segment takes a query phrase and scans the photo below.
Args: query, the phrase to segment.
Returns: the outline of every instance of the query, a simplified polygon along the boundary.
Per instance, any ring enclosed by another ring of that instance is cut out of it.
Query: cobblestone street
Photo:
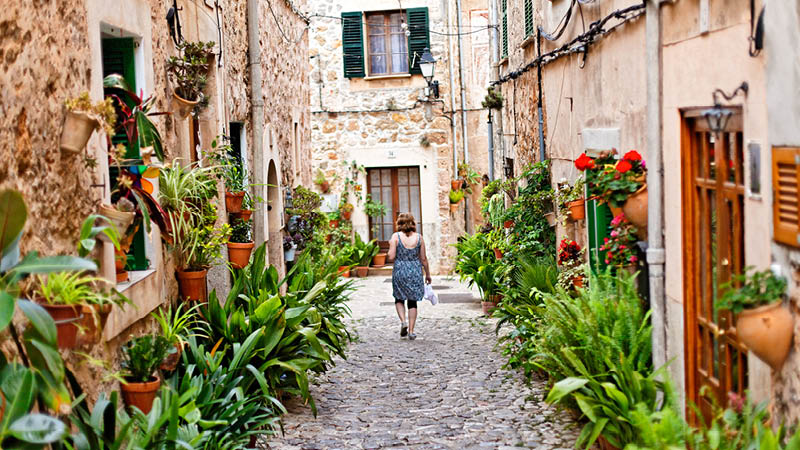
[[[451,449],[572,448],[578,431],[569,415],[548,406],[542,400],[546,390],[543,382],[534,382],[528,387],[519,373],[502,369],[504,357],[495,346],[494,321],[483,318],[477,295],[450,278],[435,277],[433,284],[440,296],[440,304],[434,307],[428,302],[420,303],[420,319],[416,327],[417,341],[399,338],[399,321],[392,305],[391,284],[380,276],[357,282],[360,287],[349,304],[354,313],[349,323],[359,336],[351,346],[348,360],[341,361],[325,375],[316,379],[312,391],[318,410],[318,418],[314,418],[309,409],[299,403],[289,403],[289,412],[284,418],[285,435],[274,438],[268,447],[277,450],[313,449],[373,449],[384,448]]]

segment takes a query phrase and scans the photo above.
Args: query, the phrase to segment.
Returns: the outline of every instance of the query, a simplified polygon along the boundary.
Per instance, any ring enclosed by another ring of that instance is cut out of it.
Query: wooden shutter
[[[421,57],[424,52],[425,48],[430,48],[429,25],[428,7],[422,8],[409,8],[407,11],[407,23],[410,33],[408,40],[409,70],[410,74],[421,74],[419,63]]]
[[[800,248],[800,219],[799,208],[800,200],[798,187],[800,183],[800,171],[797,167],[800,163],[800,149],[796,148],[774,147],[772,153],[773,212],[774,241]]]
[[[533,8],[533,0],[524,0],[524,8],[525,30],[525,36],[528,37],[533,35],[534,31]]]
[[[605,238],[609,237],[612,229],[611,222],[613,219],[613,215],[606,203],[599,204],[597,200],[589,200],[587,203],[587,222],[589,257],[590,267],[595,273],[603,271],[607,266],[604,260],[604,255],[599,249],[604,243]]]
[[[363,16],[361,12],[346,12],[342,14],[342,36],[344,76],[348,78],[359,78],[365,76],[363,33],[363,27],[362,20]]]
[[[506,58],[508,55],[508,27],[507,4],[507,0],[501,0],[502,29],[502,58]]]
[[[105,38],[101,40],[102,56],[103,77],[113,74],[117,74],[122,75],[126,82],[133,92],[137,92],[135,68],[134,51],[135,46],[133,38]],[[136,141],[129,147],[127,136],[124,130],[120,128],[116,134],[112,137],[112,144],[122,144],[128,147],[125,158],[137,159],[140,157],[138,143]],[[130,107],[134,107],[134,102],[126,96],[121,94],[114,89],[105,89],[105,95],[118,94],[120,98]]]

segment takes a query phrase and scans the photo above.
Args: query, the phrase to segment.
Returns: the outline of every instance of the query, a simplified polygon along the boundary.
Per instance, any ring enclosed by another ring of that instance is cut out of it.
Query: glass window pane
[[[380,172],[377,170],[369,170],[369,181],[371,186],[379,186],[380,184]]]
[[[393,226],[390,224],[386,224],[388,225],[383,225],[382,236],[383,234],[383,240],[384,240],[388,241],[393,233]]]
[[[391,181],[391,169],[382,169],[381,172],[382,185],[385,186],[391,186],[392,182]]]
[[[406,53],[397,54],[393,52],[392,57],[392,73],[405,73],[409,71],[408,66],[408,57]]]
[[[398,169],[398,185],[403,186],[407,186],[408,184],[408,169],[404,168],[400,168],[402,169]]]
[[[421,220],[420,199],[420,188],[417,186],[412,186],[410,189],[410,201],[411,213],[413,214],[419,225]],[[421,230],[418,226],[418,231]]]
[[[382,221],[391,223],[393,219],[392,218],[392,192],[391,188],[387,188],[382,191],[381,201],[386,208],[386,214],[382,217]]]
[[[409,193],[409,187],[401,185],[398,186],[399,200],[399,205],[398,205],[400,213],[411,212],[410,208],[408,195]]]
[[[410,170],[409,168],[410,179],[409,184],[414,185],[418,185],[420,184],[419,177],[419,169],[417,168],[411,168]]]
[[[383,74],[387,73],[386,58],[383,54],[378,56],[370,56],[370,74]]]
[[[370,54],[376,55],[379,54],[386,54],[386,43],[384,35],[371,35],[369,39],[369,48]]]

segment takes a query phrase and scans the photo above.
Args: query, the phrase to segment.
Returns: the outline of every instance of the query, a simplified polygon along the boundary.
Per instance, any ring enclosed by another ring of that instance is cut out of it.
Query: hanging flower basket
[[[41,301],[40,305],[50,314],[56,325],[57,335],[57,344],[59,349],[71,349],[76,347],[78,343],[77,337],[78,335],[78,324],[82,317],[82,310],[80,305],[52,305]]]
[[[181,97],[175,92],[173,92],[173,97],[175,101],[178,106],[178,112],[179,116],[183,119],[187,118],[192,111],[199,103],[199,101],[193,101],[187,100]]]
[[[757,356],[776,370],[780,370],[791,349],[793,338],[794,321],[791,312],[780,300],[766,305],[751,309],[746,309],[738,314],[736,324],[736,333],[739,340],[743,343]]]
[[[244,198],[245,192],[236,192],[232,193],[226,191],[225,197],[226,211],[231,214],[238,213],[242,212],[242,206]]]
[[[585,207],[584,209],[585,199],[583,198],[577,200],[567,203],[567,207],[569,208],[569,215],[572,221],[576,221],[585,220]]]
[[[81,112],[68,111],[64,121],[60,143],[61,150],[67,153],[73,154],[81,152],[85,147],[89,139],[94,131],[99,125],[98,121]]]
[[[251,253],[254,247],[254,242],[244,243],[227,242],[229,262],[234,269],[241,269],[248,265],[249,263]]]
[[[646,236],[648,223],[648,196],[647,185],[645,185],[629,197],[622,207],[622,211],[631,223]]]
[[[129,382],[120,384],[123,401],[129,407],[136,407],[145,414],[149,413],[157,393],[161,385],[161,381],[157,376],[153,376],[148,382]]]

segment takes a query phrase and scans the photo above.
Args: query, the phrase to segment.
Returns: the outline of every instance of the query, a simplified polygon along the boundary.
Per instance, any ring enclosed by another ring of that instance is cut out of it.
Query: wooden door
[[[709,131],[706,120],[698,114],[690,112],[685,115],[682,140],[683,202],[684,304],[687,401],[695,403],[706,418],[711,416],[711,399],[701,395],[701,389],[706,385],[709,393],[721,407],[726,405],[729,393],[742,394],[747,386],[747,348],[738,341],[731,312],[715,309],[714,302],[720,295],[720,286],[731,280],[732,275],[742,272],[744,265],[744,208],[743,140],[740,113],[732,117],[724,133],[715,136]],[[694,421],[698,419],[690,408],[688,414]]]
[[[410,212],[415,218],[417,225],[417,231],[422,234],[421,226],[422,222],[421,213],[420,186],[419,167],[383,168],[374,168],[368,169],[368,192],[374,201],[380,200],[387,208],[386,214],[382,217],[370,218],[370,239],[377,239],[383,248],[388,248],[388,241],[396,230],[395,222],[398,215],[404,212]]]

